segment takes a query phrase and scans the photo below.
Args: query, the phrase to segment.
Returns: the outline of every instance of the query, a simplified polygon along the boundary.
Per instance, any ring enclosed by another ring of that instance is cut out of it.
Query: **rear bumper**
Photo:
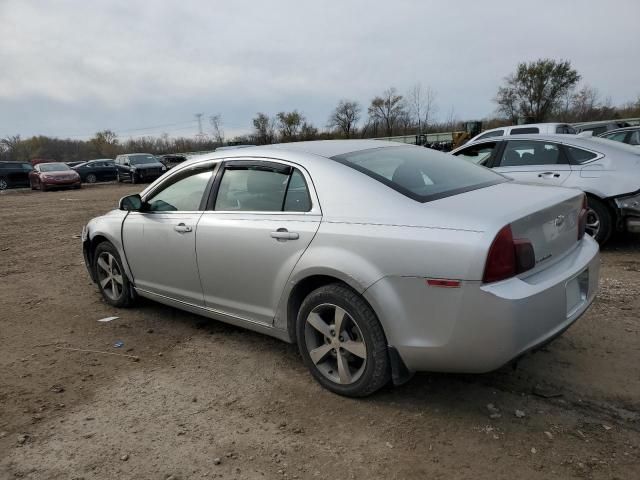
[[[590,306],[597,292],[599,273],[599,256],[597,243],[587,236],[570,253],[553,265],[528,277],[515,278],[486,285],[479,282],[464,282],[461,288],[440,288],[427,286],[424,278],[410,277],[386,277],[365,291],[365,296],[378,314],[390,345],[396,348],[407,368],[412,371],[433,371],[471,373],[480,373],[494,370],[526,352],[550,341],[572,325]],[[582,296],[575,296],[576,279],[582,279]]]

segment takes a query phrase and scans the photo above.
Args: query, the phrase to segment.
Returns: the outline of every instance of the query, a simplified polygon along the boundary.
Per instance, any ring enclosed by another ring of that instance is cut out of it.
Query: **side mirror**
[[[142,202],[141,198],[139,194],[134,194],[132,195],[126,196],[120,199],[119,204],[119,209],[126,211],[140,211],[142,208]]]

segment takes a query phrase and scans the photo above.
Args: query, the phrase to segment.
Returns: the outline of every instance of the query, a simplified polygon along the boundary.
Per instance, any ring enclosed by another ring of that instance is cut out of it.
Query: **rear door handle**
[[[296,232],[290,232],[285,228],[280,228],[276,231],[270,232],[270,236],[278,240],[278,241],[295,240],[299,239],[299,234]]]
[[[179,233],[187,233],[192,232],[192,227],[190,226],[185,225],[184,223],[177,224],[179,225],[174,226],[174,230]]]
[[[560,176],[560,174],[559,173],[549,172],[539,173],[538,176],[540,178],[559,178]]]

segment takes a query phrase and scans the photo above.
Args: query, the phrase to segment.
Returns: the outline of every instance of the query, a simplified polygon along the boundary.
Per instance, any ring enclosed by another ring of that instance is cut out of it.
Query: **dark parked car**
[[[4,190],[8,188],[17,187],[25,187],[29,186],[29,174],[33,168],[30,164],[18,162],[0,162],[0,190]]]
[[[150,182],[161,176],[167,169],[155,156],[147,153],[136,153],[132,154],[118,155],[115,160],[117,171],[117,179],[119,182],[127,180],[132,183],[145,182]]]
[[[598,136],[615,141],[624,143],[635,146],[640,146],[640,126],[632,126],[634,127],[629,127],[612,130]]]
[[[97,159],[95,160],[87,161],[73,167],[72,168],[80,175],[82,182],[91,183],[95,183],[99,181],[112,181],[117,179],[117,168],[113,159]]]
[[[54,188],[61,188],[66,187],[81,188],[81,184],[80,175],[65,164],[61,162],[53,162],[49,163],[43,163],[37,164],[29,174],[29,178],[31,189],[39,189],[43,191]]]
[[[174,167],[188,159],[185,155],[173,154],[165,154],[160,157],[160,161],[165,165],[168,170]]]

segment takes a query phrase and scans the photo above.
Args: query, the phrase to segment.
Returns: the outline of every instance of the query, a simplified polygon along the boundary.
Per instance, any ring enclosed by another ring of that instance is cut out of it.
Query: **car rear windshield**
[[[48,172],[63,171],[70,170],[70,166],[69,168],[66,164],[60,163],[52,163],[48,164],[41,164],[39,169],[43,172]]]
[[[336,161],[361,172],[416,201],[426,202],[508,181],[504,177],[485,168],[459,158],[425,148],[409,146],[400,146],[369,149],[331,157]]]

